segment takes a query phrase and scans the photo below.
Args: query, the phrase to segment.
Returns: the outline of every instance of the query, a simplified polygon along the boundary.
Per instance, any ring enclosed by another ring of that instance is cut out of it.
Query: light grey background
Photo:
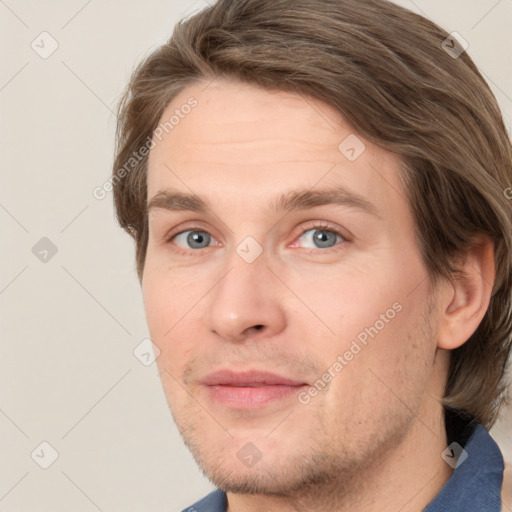
[[[136,62],[167,39],[177,19],[206,5],[205,1],[168,0],[132,1],[110,0],[76,0],[70,1],[0,0],[0,39],[2,51],[0,75],[0,221],[2,237],[0,284],[0,512],[179,511],[212,489],[184,447],[169,413],[155,365],[144,366],[132,352],[148,336],[139,285],[136,279],[132,241],[115,225],[111,194],[99,201],[91,193],[108,179],[112,163],[116,104]],[[469,42],[468,50],[488,80],[503,109],[509,131],[512,114],[511,38],[512,0],[489,1],[479,0],[404,0],[399,3],[438,22],[450,32],[457,31]],[[493,432],[507,458],[512,463],[511,410]],[[59,251],[53,256],[43,241],[34,255],[32,248],[46,236]],[[51,462],[51,450],[41,442],[47,441],[58,453],[58,459],[46,470],[38,465]],[[51,56],[46,55],[57,42],[58,48]]]

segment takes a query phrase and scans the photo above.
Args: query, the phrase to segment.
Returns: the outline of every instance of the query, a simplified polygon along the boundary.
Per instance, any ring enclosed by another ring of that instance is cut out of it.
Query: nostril
[[[257,324],[259,325],[255,325],[254,328],[255,329],[259,330],[263,328],[264,326],[261,324]]]

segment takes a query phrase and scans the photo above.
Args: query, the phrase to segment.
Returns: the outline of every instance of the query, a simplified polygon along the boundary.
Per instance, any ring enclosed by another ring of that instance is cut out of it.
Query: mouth
[[[209,397],[212,401],[229,408],[246,410],[262,408],[272,403],[289,399],[300,392],[304,386],[309,386],[306,382],[288,378],[283,376],[267,372],[256,371],[238,372],[227,370],[219,370],[208,375],[199,382],[205,387]]]

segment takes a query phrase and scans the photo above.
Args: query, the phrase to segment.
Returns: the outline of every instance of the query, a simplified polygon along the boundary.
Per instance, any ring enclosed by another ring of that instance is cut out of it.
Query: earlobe
[[[450,350],[457,348],[465,343],[476,330],[483,318],[488,308],[492,292],[495,274],[494,249],[492,241],[487,238],[477,240],[460,262],[457,268],[461,271],[452,281],[443,285],[441,293],[442,298],[441,303],[442,307],[438,335],[438,346],[443,349]]]

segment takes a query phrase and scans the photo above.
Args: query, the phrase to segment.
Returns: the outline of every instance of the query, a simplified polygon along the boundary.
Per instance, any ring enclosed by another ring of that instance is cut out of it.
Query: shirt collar
[[[451,476],[439,493],[423,512],[452,512],[456,511],[473,512],[501,512],[501,493],[504,465],[502,455],[497,445],[483,425],[479,424],[468,425],[466,431],[471,428],[472,432],[468,440],[464,443],[465,432],[461,433],[459,440],[452,441],[460,446],[449,444],[447,450],[453,450],[449,455],[463,454],[457,458],[461,461],[455,468]]]

